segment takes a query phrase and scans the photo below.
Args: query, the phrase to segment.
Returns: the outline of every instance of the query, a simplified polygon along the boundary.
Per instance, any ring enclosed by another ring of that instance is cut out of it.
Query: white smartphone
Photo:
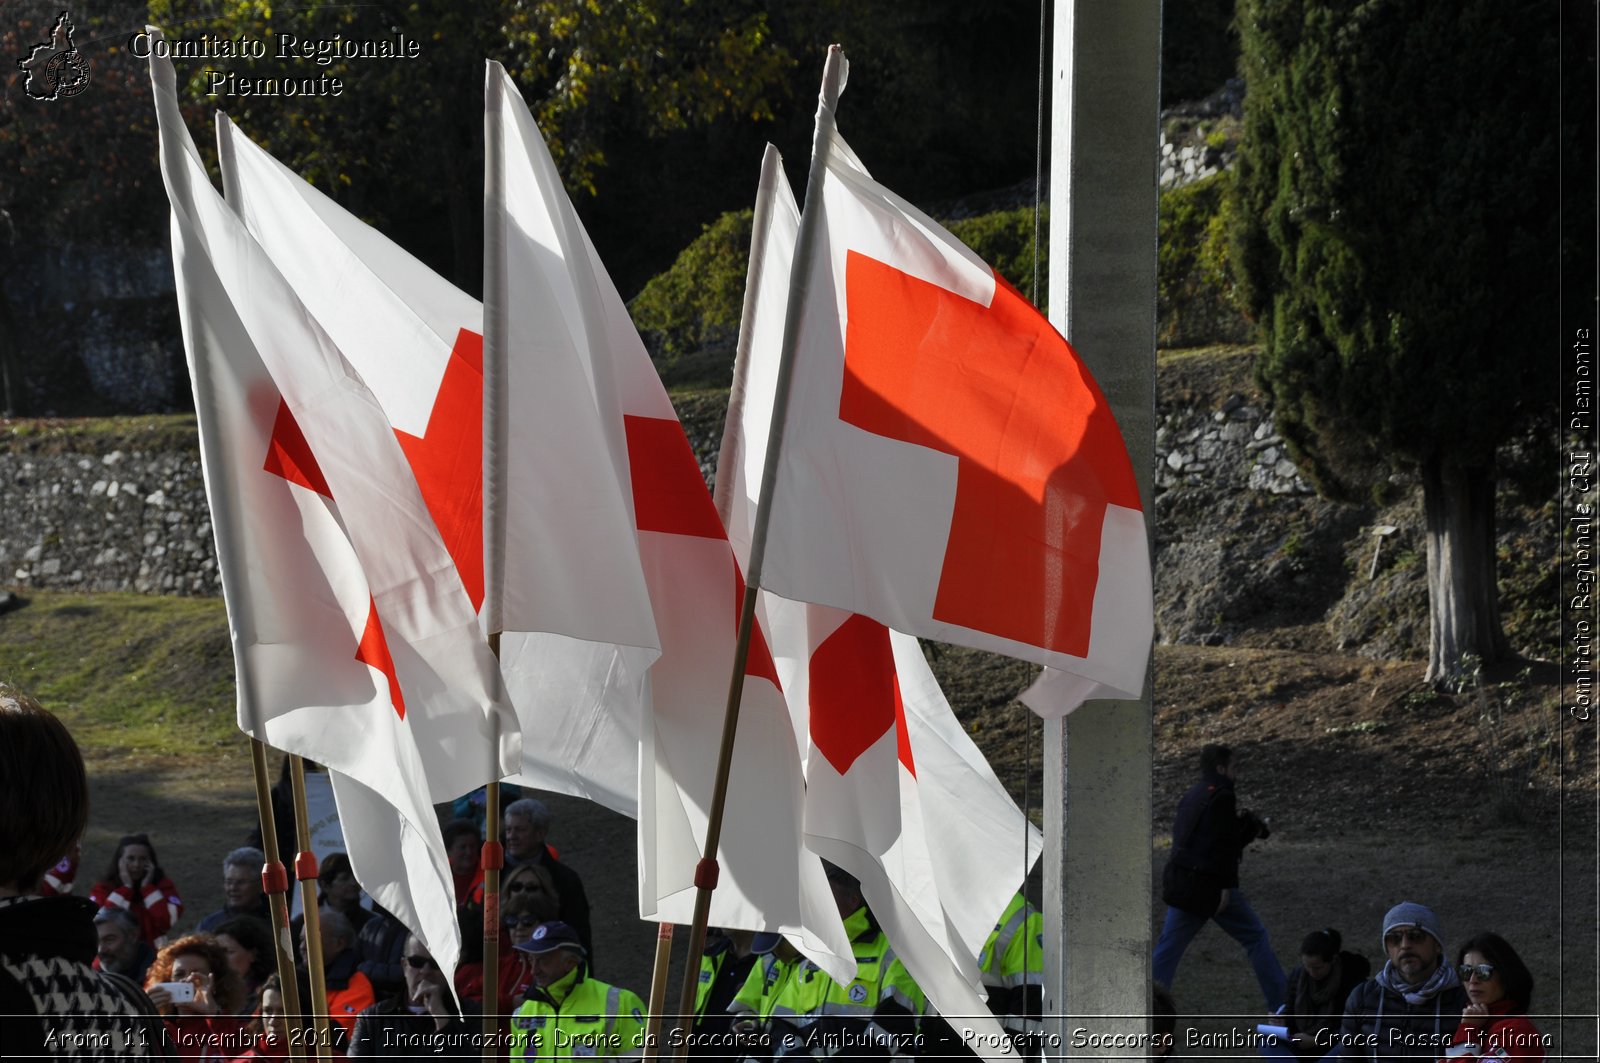
[[[173,1003],[188,1003],[193,1002],[195,995],[195,986],[191,983],[186,981],[159,982],[151,988],[159,988],[165,991]]]

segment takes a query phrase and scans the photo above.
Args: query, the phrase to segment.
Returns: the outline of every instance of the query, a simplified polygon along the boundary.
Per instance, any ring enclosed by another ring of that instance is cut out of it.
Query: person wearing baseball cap
[[[511,1059],[550,1060],[580,1056],[600,1058],[638,1059],[644,1048],[644,1003],[636,993],[588,977],[587,952],[576,930],[562,921],[548,921],[536,927],[529,938],[513,946],[532,957],[532,979],[523,1002],[511,1017]]]
[[[1376,976],[1356,986],[1346,1001],[1337,1047],[1339,1057],[1381,1060],[1438,1059],[1444,1056],[1468,999],[1453,965],[1443,962],[1446,952],[1438,917],[1429,907],[1412,902],[1403,902],[1390,909],[1383,920],[1381,939],[1389,960]]]

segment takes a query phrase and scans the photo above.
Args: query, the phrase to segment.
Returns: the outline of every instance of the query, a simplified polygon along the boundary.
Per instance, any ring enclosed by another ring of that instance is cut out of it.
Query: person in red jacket
[[[120,909],[132,915],[139,921],[142,939],[158,950],[181,914],[184,906],[175,885],[161,869],[152,843],[145,833],[125,835],[120,839],[106,872],[91,890],[90,899],[102,909]]]
[[[1543,1061],[1547,1039],[1527,1017],[1533,986],[1532,974],[1509,943],[1495,933],[1481,933],[1462,945],[1458,954],[1458,972],[1469,1001],[1444,1060],[1486,1059],[1520,1061]]]

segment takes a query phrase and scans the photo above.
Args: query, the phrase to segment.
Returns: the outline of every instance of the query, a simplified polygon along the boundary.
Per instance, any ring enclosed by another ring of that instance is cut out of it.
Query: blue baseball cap
[[[531,954],[540,955],[564,948],[576,951],[581,956],[586,956],[586,952],[575,930],[563,921],[556,920],[545,922],[536,927],[528,940],[514,944],[514,948]]]

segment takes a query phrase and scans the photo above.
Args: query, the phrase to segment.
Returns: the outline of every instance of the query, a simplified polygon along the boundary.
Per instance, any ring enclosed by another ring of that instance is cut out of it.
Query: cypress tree
[[[1326,495],[1345,498],[1381,490],[1396,466],[1414,472],[1422,483],[1430,608],[1429,682],[1451,684],[1477,661],[1490,662],[1507,654],[1496,588],[1494,506],[1496,449],[1549,411],[1557,377],[1561,118],[1559,112],[1560,5],[1554,0],[1240,0],[1236,14],[1247,90],[1244,137],[1235,185],[1233,255],[1244,301],[1264,334],[1256,376],[1275,406],[1279,429],[1302,468]]]

